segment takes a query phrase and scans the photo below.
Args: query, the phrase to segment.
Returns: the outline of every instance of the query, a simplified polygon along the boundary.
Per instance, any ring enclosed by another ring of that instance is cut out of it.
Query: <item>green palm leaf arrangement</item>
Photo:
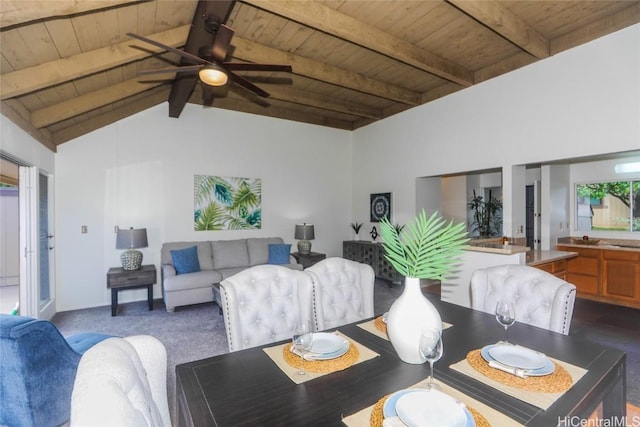
[[[451,274],[459,263],[459,259],[465,245],[469,240],[464,223],[454,224],[452,220],[448,222],[436,212],[427,219],[423,209],[413,222],[408,223],[406,229],[402,234],[401,239],[397,229],[385,218],[380,223],[381,232],[385,251],[385,257],[399,273],[406,277],[440,280]]]

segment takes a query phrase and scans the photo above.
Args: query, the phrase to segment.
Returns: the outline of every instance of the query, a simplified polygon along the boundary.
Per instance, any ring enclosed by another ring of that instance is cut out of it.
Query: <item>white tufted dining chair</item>
[[[229,352],[291,338],[296,325],[303,321],[313,322],[312,301],[312,285],[310,277],[303,272],[277,265],[259,265],[244,270],[222,281],[220,285],[224,319],[228,342]]]
[[[476,270],[471,277],[471,308],[493,314],[498,300],[503,299],[510,300],[514,303],[516,314],[516,321],[568,335],[572,318],[576,293],[575,286],[549,273],[533,267],[522,265],[505,265]]]
[[[375,278],[373,269],[368,265],[337,257],[333,257],[321,261],[306,269],[305,272],[310,275],[313,283],[313,307],[317,330],[325,330],[374,316],[374,282]]]

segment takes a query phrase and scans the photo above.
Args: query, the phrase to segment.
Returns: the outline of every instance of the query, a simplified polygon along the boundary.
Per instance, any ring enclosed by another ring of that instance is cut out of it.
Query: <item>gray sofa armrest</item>
[[[169,264],[163,264],[162,267],[162,278],[163,280],[168,277],[171,277],[176,276],[176,271],[173,265]]]

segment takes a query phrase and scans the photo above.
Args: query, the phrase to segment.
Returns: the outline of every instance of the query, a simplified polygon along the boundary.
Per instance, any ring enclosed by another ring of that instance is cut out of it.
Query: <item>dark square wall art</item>
[[[391,211],[392,193],[376,193],[370,195],[370,222],[380,222],[383,218],[387,218],[391,222]]]

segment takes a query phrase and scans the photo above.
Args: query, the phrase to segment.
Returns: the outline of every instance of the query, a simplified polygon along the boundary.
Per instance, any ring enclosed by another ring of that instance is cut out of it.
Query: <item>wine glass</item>
[[[426,358],[430,365],[430,374],[428,386],[430,390],[438,387],[434,382],[433,364],[440,359],[443,353],[443,344],[441,336],[441,332],[437,329],[426,328],[421,331],[419,345],[419,350],[422,357]]]
[[[505,329],[505,339],[503,343],[508,344],[508,328],[516,322],[515,313],[515,307],[511,301],[503,300],[499,300],[496,305],[495,313],[498,323],[502,325]]]
[[[306,352],[311,348],[313,338],[312,327],[311,322],[307,321],[303,321],[295,326],[293,335],[292,339],[294,348],[300,355],[301,359],[301,366],[297,373],[300,375],[306,375],[304,366],[305,356]]]

